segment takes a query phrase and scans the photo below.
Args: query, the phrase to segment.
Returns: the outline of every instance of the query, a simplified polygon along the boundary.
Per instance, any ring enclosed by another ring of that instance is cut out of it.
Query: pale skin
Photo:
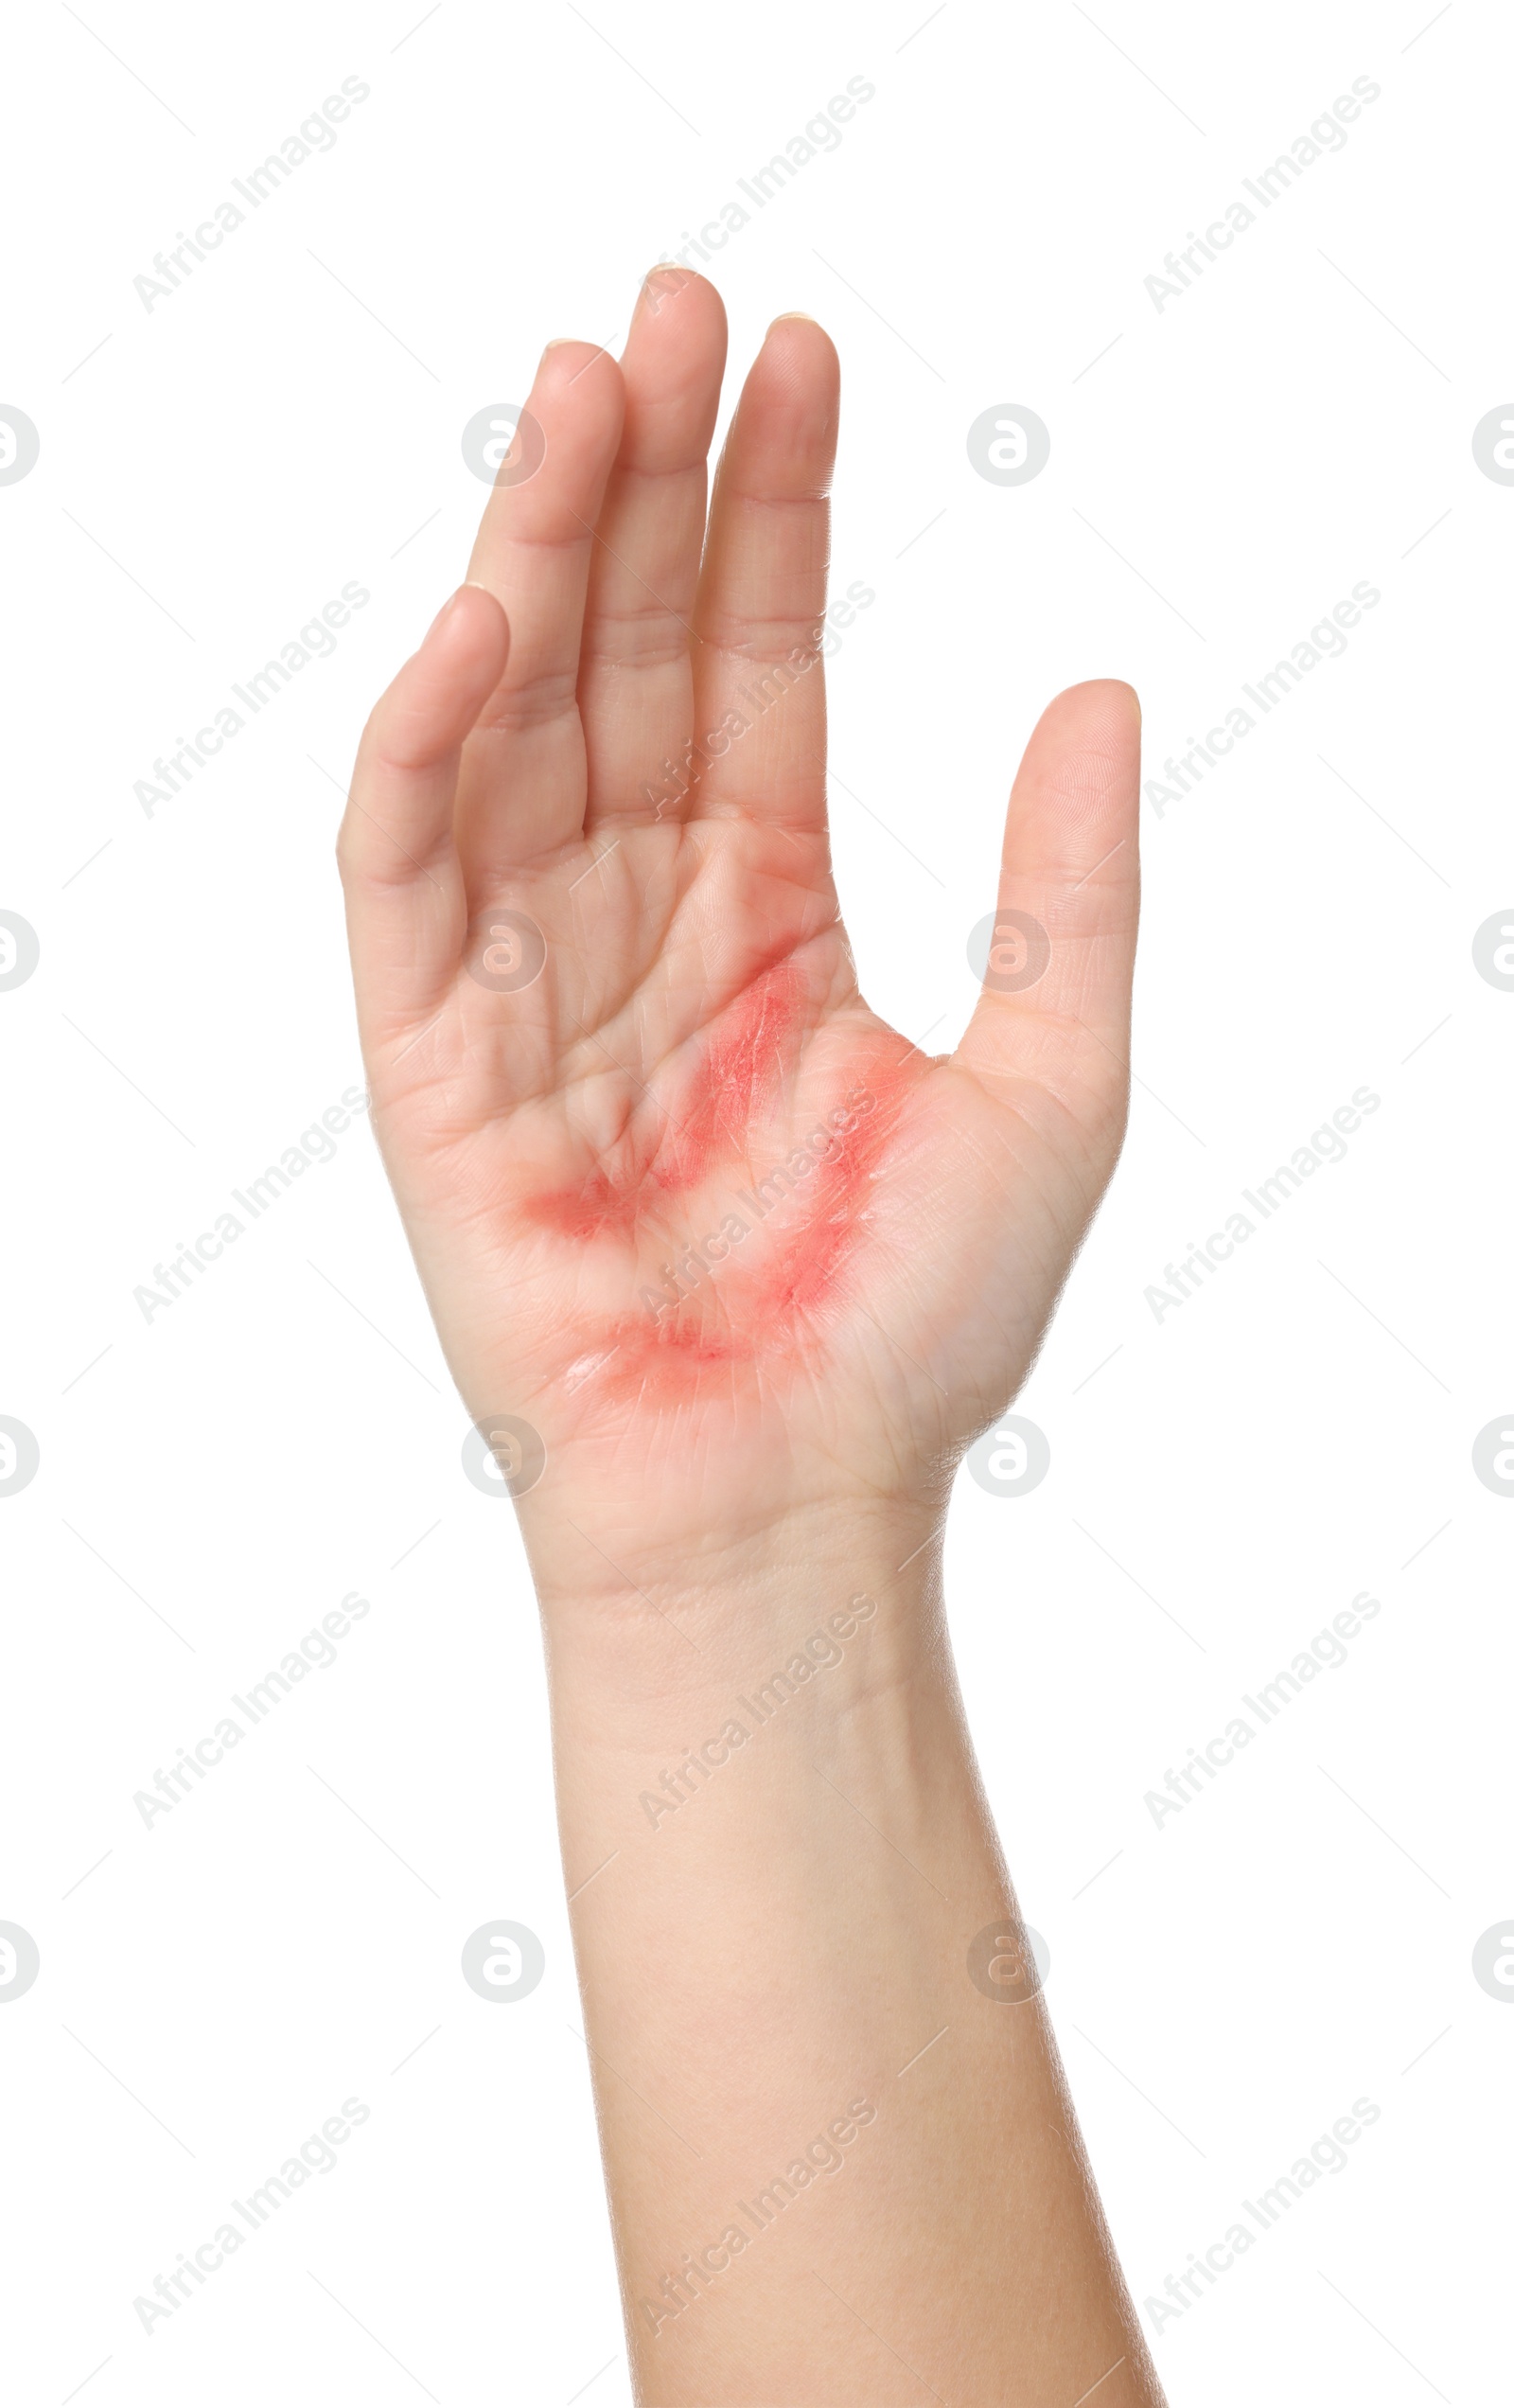
[[[647,279],[620,361],[586,342],[549,345],[526,405],[544,441],[533,472],[522,436],[490,497],[465,583],[375,709],[362,740],[339,848],[374,1122],[449,1365],[517,1498],[546,1630],[563,1853],[634,2380],[645,2408],[911,2408],[933,2396],[954,2408],[1155,2408],[1162,2397],[1106,2232],[1042,1997],[1015,1973],[1016,1907],[966,1735],[944,1623],[941,1539],[955,1465],[1021,1384],[1121,1142],[1137,899],[1138,707],[1129,686],[1100,680],[1061,694],[1031,735],[1009,806],[996,904],[1038,922],[1050,951],[1033,984],[985,990],[954,1054],[932,1058],[868,1009],[839,917],[826,833],[821,624],[839,379],[833,345],[811,319],[776,320],[748,378],[707,506],[707,462],[725,357],[724,310],[703,278],[665,270]],[[934,716],[931,812],[952,808],[950,705]],[[970,1977],[969,1952],[1000,1924],[988,1988]]]

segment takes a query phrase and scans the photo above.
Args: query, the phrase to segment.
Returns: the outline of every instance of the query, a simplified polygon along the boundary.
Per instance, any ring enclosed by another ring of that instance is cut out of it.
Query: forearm
[[[626,2311],[643,2397],[651,2408],[921,2399],[923,2382],[957,2408],[1009,2399],[1069,2404],[1103,2376],[1099,2408],[1157,2399],[1105,2240],[1041,2001],[979,1990],[968,1972],[974,1938],[1013,1919],[1011,1894],[965,1732],[941,1607],[938,1532],[918,1516],[852,1510],[707,1561],[701,1585],[685,1586],[612,1538],[621,1573],[596,1556],[585,1505],[584,1596],[558,1587],[572,1552],[555,1542],[543,1583],[564,1855]]]

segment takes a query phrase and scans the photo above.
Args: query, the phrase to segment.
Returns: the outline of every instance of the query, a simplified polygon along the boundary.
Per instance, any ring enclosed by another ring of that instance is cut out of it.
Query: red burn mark
[[[596,1170],[579,1190],[549,1194],[531,1199],[523,1208],[529,1218],[569,1239],[585,1241],[608,1229],[627,1231],[664,1198],[698,1186],[721,1154],[745,1154],[752,1120],[778,1094],[785,1071],[795,1057],[807,998],[806,982],[790,962],[783,962],[760,976],[720,1018],[679,1098],[676,1121],[671,1113],[651,1160],[622,1181]]]
[[[796,1203],[773,1233],[773,1258],[763,1276],[755,1302],[757,1329],[776,1323],[789,1329],[815,1313],[837,1288],[845,1264],[862,1237],[867,1198],[882,1157],[896,1127],[909,1082],[893,1067],[880,1065],[861,1090],[848,1090],[848,1109],[854,1114],[850,1127],[836,1135],[836,1150],[824,1155],[816,1147],[816,1164],[807,1180],[796,1180]]]
[[[795,1041],[803,1020],[807,991],[802,976],[786,961],[760,976],[723,1018],[703,1060],[696,1064],[678,1125],[653,1169],[656,1183],[671,1194],[698,1184],[720,1148],[742,1150],[756,1113],[775,1096],[796,1050]]]
[[[570,1239],[588,1240],[607,1228],[624,1229],[631,1226],[639,1213],[638,1190],[618,1190],[602,1172],[595,1172],[579,1192],[558,1192],[527,1199],[520,1208],[525,1217]]]
[[[712,1374],[737,1374],[759,1361],[777,1362],[812,1337],[818,1314],[841,1289],[848,1263],[865,1237],[868,1196],[916,1076],[900,1062],[878,1062],[806,1140],[728,1202],[750,1232],[695,1282],[689,1267],[693,1249],[684,1249],[680,1276],[691,1290],[655,1318],[647,1311],[619,1319],[583,1358],[586,1378],[602,1393],[624,1399],[670,1403],[700,1393]]]

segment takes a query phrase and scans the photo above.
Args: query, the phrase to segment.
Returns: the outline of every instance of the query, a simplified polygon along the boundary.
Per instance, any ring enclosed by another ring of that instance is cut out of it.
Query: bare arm
[[[1111,2250],[964,1728],[942,1622],[934,1536],[902,1575],[921,1525],[904,1514],[854,1509],[773,1534],[763,1557],[691,1591],[658,1582],[658,1602],[691,1644],[625,1622],[625,1597],[584,1569],[597,1595],[549,1605],[561,1826],[585,2005],[633,2354],[647,2402],[1075,2402],[1103,2377],[1098,2397],[1121,2408],[1160,2399]]]
[[[641,2398],[662,2408],[809,2401],[1155,2403],[1160,2396],[1112,2257],[963,1726],[939,1593],[942,1523],[954,1463],[1020,1383],[1119,1143],[1136,900],[1137,708],[1120,684],[1076,687],[1043,717],[1015,782],[985,991],[957,1054],[931,1060],[866,1007],[838,916],[825,833],[821,620],[837,381],[834,350],[812,321],[779,320],[747,382],[706,523],[706,464],[724,359],[724,316],[712,287],[678,271],[650,278],[621,363],[572,343],[549,349],[463,588],[378,706],[365,735],[342,847],[362,1034],[379,1136],[459,1389],[517,1492],[547,1636],[563,1843],[619,2258]]]

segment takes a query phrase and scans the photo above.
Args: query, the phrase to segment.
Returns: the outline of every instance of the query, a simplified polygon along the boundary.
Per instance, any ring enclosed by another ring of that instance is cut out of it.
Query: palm
[[[931,1061],[864,1005],[837,913],[823,817],[823,708],[813,637],[823,605],[823,486],[834,432],[834,357],[818,328],[784,325],[754,370],[729,444],[701,568],[702,465],[718,383],[722,328],[712,290],[692,278],[634,328],[623,377],[591,351],[549,355],[530,406],[548,430],[541,470],[492,498],[471,575],[507,605],[511,637],[486,593],[465,592],[374,715],[343,849],[375,1118],[449,1359],[471,1413],[525,1419],[596,1496],[659,1505],[669,1533],[801,1507],[845,1466],[859,1488],[884,1492],[949,1459],[1021,1378],[1118,1144],[1134,902],[1134,724],[1125,688],[1077,688],[1042,723],[1018,786],[1001,898],[1048,930],[1051,961],[1033,989],[986,995],[956,1057]]]

